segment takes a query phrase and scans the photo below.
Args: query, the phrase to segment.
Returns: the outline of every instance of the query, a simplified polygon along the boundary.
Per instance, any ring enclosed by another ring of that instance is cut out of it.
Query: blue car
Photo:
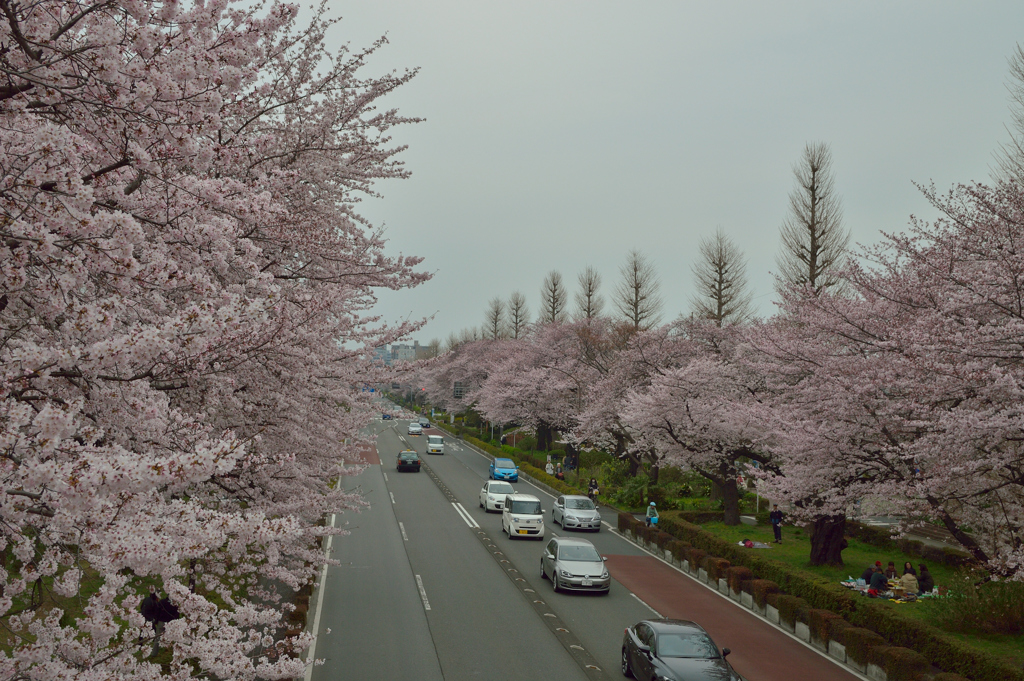
[[[518,469],[516,465],[512,460],[504,458],[497,458],[489,465],[489,474],[491,479],[498,480],[505,480],[510,482],[514,482],[518,481]]]

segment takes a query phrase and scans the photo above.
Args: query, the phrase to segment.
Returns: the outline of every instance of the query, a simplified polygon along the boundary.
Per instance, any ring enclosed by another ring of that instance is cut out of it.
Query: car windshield
[[[428,440],[429,444],[435,445],[439,444],[443,444],[443,436],[438,436],[432,435],[428,436]]]
[[[593,546],[581,545],[567,545],[559,547],[558,554],[558,560],[565,561],[594,562],[601,562],[602,558]]]
[[[660,633],[657,639],[657,654],[661,657],[711,659],[719,658],[719,653],[717,647],[707,635],[700,633]]]
[[[494,494],[510,494],[514,493],[514,489],[511,484],[504,482],[500,483],[492,483],[489,488],[489,493]]]
[[[511,469],[515,468],[514,462],[509,459],[495,459],[494,464],[495,468],[500,469]]]
[[[540,515],[542,512],[541,505],[539,501],[516,500],[511,503],[511,513]]]
[[[587,510],[594,510],[595,506],[591,500],[586,498],[578,499],[570,498],[566,500],[565,506],[570,509]]]

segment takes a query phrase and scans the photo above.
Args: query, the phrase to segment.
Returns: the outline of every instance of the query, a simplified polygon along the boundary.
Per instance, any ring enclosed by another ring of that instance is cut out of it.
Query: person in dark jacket
[[[911,562],[907,561],[904,566],[903,574],[913,574],[916,578],[917,573],[913,566]]]
[[[865,583],[865,584],[869,584],[873,575],[875,566],[874,564],[869,564],[862,573],[860,577]]]
[[[884,572],[888,580],[889,579],[897,579],[900,575],[898,574],[893,561],[890,561],[887,567]]]
[[[154,624],[154,628],[156,633],[152,655],[155,656],[159,653],[160,647],[160,639],[166,623],[173,621],[179,618],[180,614],[176,606],[170,601],[168,596],[165,595],[157,604],[156,613],[156,620]]]
[[[919,589],[921,594],[933,592],[932,591],[935,585],[934,580],[927,567],[925,564],[920,564],[919,567],[920,572],[918,576]]]
[[[142,601],[140,605],[140,612],[149,625],[155,626],[157,618],[157,614],[159,609],[159,599],[156,593],[155,587],[149,586],[149,593]],[[140,632],[139,644],[141,645],[143,638]]]
[[[872,575],[869,584],[869,588],[878,592],[879,594],[888,590],[888,581],[879,566],[874,566]]]
[[[783,514],[779,509],[777,504],[773,504],[773,509],[769,515],[769,520],[772,526],[776,543],[781,543],[782,540],[781,527],[783,519]]]

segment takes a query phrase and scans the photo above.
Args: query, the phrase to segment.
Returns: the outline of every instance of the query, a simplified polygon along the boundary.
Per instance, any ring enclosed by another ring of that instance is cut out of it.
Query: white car
[[[543,513],[540,500],[536,496],[525,494],[511,494],[506,496],[502,513],[502,530],[508,534],[509,538],[524,537],[543,539],[545,531]]]
[[[407,431],[409,435],[422,435],[422,428],[417,421],[409,424]]]
[[[427,454],[444,454],[444,443],[443,436],[437,435],[427,435]]]
[[[486,481],[479,495],[479,504],[487,513],[493,510],[500,511],[503,509],[505,501],[507,495],[514,494],[515,490],[510,483],[502,481]]]

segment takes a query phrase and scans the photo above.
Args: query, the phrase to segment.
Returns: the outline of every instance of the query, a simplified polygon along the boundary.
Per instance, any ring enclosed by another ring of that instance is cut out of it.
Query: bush
[[[925,673],[930,667],[928,660],[914,650],[900,647],[891,647],[886,649],[883,656],[884,660],[883,668],[889,681],[920,681]]]
[[[690,564],[691,570],[696,571],[707,554],[707,552],[695,547],[688,550],[688,559]]]
[[[665,548],[670,552],[674,559],[680,562],[687,559],[689,544],[680,540],[672,539]]]
[[[754,601],[759,607],[763,608],[769,603],[768,596],[779,593],[779,586],[774,582],[769,580],[759,579],[753,579],[750,583],[750,588]]]
[[[703,565],[708,574],[709,579],[713,583],[717,584],[718,580],[726,577],[726,571],[730,566],[729,560],[708,555],[703,560]]]
[[[753,580],[753,574],[749,568],[742,566],[732,566],[726,569],[726,576],[730,589],[734,592],[738,592],[742,591],[742,586],[743,582],[748,582]]]
[[[1016,582],[988,582],[976,586],[969,575],[960,575],[954,584],[950,585],[948,605],[939,617],[939,621],[944,628],[959,632],[982,631],[986,633],[1016,635],[1024,632],[1024,583]]]
[[[873,660],[872,655],[873,649],[880,647],[887,647],[885,639],[878,634],[865,628],[852,626],[841,631],[836,640],[844,646],[848,656],[861,665],[865,665]]]
[[[943,672],[932,677],[932,681],[970,681],[965,677],[961,676],[957,674]]]
[[[783,594],[778,597],[776,607],[779,611],[780,619],[790,625],[794,625],[798,622],[806,622],[806,613],[810,608],[805,600],[795,596]]]
[[[637,521],[631,514],[623,512],[618,512],[618,522],[617,524],[619,532],[624,533],[628,531],[632,532],[632,525]]]
[[[579,458],[580,468],[590,469],[599,467],[607,463],[614,461],[614,457],[607,453],[597,450],[588,450],[579,452]]]
[[[660,550],[665,550],[669,542],[676,541],[672,534],[659,530],[656,533],[655,541]]]
[[[808,625],[814,637],[820,641],[825,642],[832,640],[838,640],[838,634],[843,630],[851,626],[843,617],[830,611],[821,609],[811,609],[807,611]]]

